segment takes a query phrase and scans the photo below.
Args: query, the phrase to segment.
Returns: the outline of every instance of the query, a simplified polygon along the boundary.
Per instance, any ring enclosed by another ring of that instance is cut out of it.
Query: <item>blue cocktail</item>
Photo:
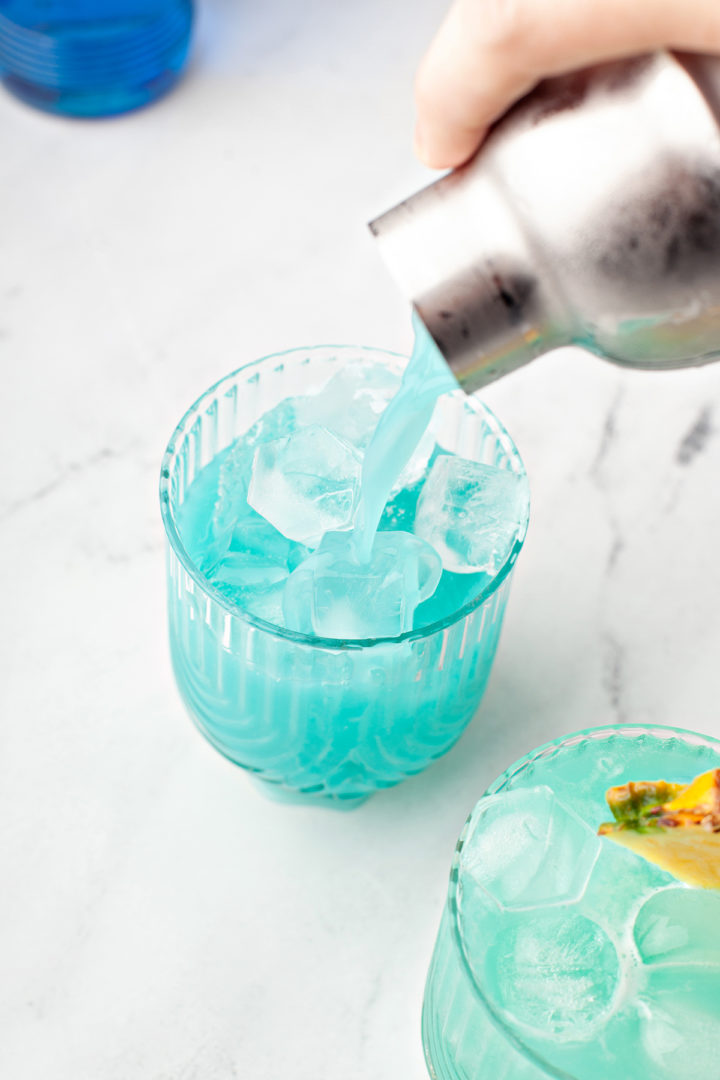
[[[523,465],[507,433],[484,406],[456,390],[438,398],[429,427],[415,450],[407,438],[406,463],[386,461],[385,496],[370,498],[383,485],[362,475],[383,414],[397,393],[406,361],[395,355],[367,349],[329,347],[293,351],[250,364],[213,387],[191,409],[175,431],[162,466],[161,499],[168,540],[169,617],[172,658],[180,691],[197,726],[222,753],[251,772],[279,797],[350,805],[417,772],[451,748],[474,713],[485,687],[497,644],[513,567],[524,538],[529,507]],[[379,531],[368,523],[379,501]],[[458,518],[458,498],[467,518]]]
[[[705,771],[720,767],[720,741],[670,727],[593,728],[543,746],[509,768],[478,802],[456,846],[446,904],[428,978],[423,1013],[424,1044],[430,1075],[436,1080],[623,1080],[687,1080],[716,1074],[720,1040],[720,890],[687,887],[667,871],[598,835],[598,828],[609,816],[606,791],[633,780],[667,780],[686,786]]]

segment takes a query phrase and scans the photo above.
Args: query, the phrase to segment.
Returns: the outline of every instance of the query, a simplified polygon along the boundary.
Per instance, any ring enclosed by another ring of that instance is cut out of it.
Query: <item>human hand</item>
[[[415,88],[417,112],[415,151],[422,162],[434,168],[452,168],[466,161],[480,145],[490,125],[543,78],[558,75],[602,61],[629,56],[663,47],[720,54],[720,3],[716,0],[455,0],[418,71]]]

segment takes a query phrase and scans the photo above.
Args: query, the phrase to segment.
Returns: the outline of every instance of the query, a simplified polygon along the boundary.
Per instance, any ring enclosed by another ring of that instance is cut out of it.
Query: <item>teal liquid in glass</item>
[[[311,573],[316,564],[332,568],[332,561],[322,548],[316,556],[302,543],[286,538],[245,506],[256,446],[291,434],[303,425],[297,411],[287,402],[263,419],[258,430],[220,453],[195,479],[180,511],[179,524],[189,553],[221,593],[243,608],[282,627],[310,632],[314,627],[301,619],[288,623],[285,576],[302,565]],[[427,428],[440,395],[458,390],[457,383],[421,323],[416,319],[414,350],[398,387],[381,414],[364,450],[354,527],[335,535],[334,560],[357,568],[362,579],[362,567],[369,562],[378,527],[383,524],[383,532],[412,533],[420,486],[439,453],[436,446],[427,463],[424,474],[409,488],[393,489]],[[470,602],[492,578],[487,572],[468,574],[442,570],[438,584],[414,606],[414,614],[404,624],[364,618],[344,623],[340,629],[358,627],[358,632],[328,635],[341,637],[395,636],[400,632],[418,628],[448,616]],[[250,514],[250,528],[233,540],[235,557],[217,562],[217,552],[227,542],[218,523],[218,510],[224,499],[230,499],[237,519]],[[235,460],[238,464],[233,470],[227,467]]]
[[[689,888],[658,867],[596,835],[598,826],[611,817],[604,798],[607,788],[632,780],[665,778],[683,783],[720,764],[720,742],[656,727],[643,732],[601,729],[551,745],[512,767],[476,806],[457,847],[448,902],[428,978],[423,1023],[426,1054],[438,1080],[486,1080],[486,1076],[533,1080],[548,1076],[585,1080],[604,1080],[613,1075],[633,1080],[651,1076],[659,1080],[687,1080],[715,1072],[720,1035],[720,892]]]

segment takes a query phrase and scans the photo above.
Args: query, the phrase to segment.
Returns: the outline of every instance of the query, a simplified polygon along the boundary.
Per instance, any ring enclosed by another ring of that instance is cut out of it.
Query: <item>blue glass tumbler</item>
[[[264,792],[279,801],[347,809],[419,772],[450,749],[467,727],[484,693],[498,643],[514,565],[524,541],[528,517],[520,523],[502,568],[470,601],[464,593],[455,611],[428,625],[393,638],[347,640],[325,639],[280,628],[234,605],[206,579],[186,548],[178,525],[180,509],[196,475],[280,401],[318,392],[345,366],[380,362],[399,374],[407,362],[394,354],[349,346],[318,346],[271,356],[246,365],[205,392],[180,421],[163,459],[160,492],[167,543],[168,614],[172,663],[181,697],[198,729],[217,750],[251,774]],[[450,396],[436,412],[431,429],[447,449],[477,461],[526,476],[518,451],[500,422],[480,402],[461,394]]]
[[[93,117],[117,114],[145,105],[167,91],[176,82],[187,57],[193,19],[193,0],[0,0],[0,75],[5,86],[19,98],[43,110],[77,116]]]

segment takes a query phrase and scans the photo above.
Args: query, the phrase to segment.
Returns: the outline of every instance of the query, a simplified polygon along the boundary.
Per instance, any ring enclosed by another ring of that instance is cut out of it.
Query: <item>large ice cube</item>
[[[645,964],[654,965],[716,965],[720,978],[720,896],[715,892],[678,886],[657,891],[644,903],[637,915],[634,927],[634,938],[639,953]]]
[[[490,999],[515,1021],[544,1037],[576,1041],[591,1038],[613,1010],[621,973],[617,952],[607,933],[594,921],[575,911],[538,911],[531,917],[513,917],[502,923],[487,949],[484,965],[484,988]]]
[[[295,431],[285,437],[262,443],[255,452],[247,498],[248,503],[286,537],[311,547],[318,545],[325,532],[350,527],[358,498],[362,460],[357,450],[327,429],[315,424]]]
[[[519,529],[526,518],[528,507],[528,490],[525,476],[451,455],[442,455],[434,462],[419,499],[414,527],[415,534],[430,543],[440,554],[445,569],[457,573],[496,573],[504,563]]]
[[[351,533],[330,533],[324,537],[319,547],[291,575],[285,589],[284,610],[287,626],[292,629],[325,637],[346,639],[396,636],[412,628],[414,611],[419,604],[434,592],[441,574],[440,559],[430,546],[410,534],[398,531],[376,533],[369,563],[358,561]]]
[[[533,788],[521,788],[483,798],[478,806],[471,833],[466,837],[461,856],[461,886],[467,875],[496,906],[503,910],[522,911],[577,901],[583,894],[601,849],[601,841],[590,827],[569,808],[556,798],[546,785]]]

